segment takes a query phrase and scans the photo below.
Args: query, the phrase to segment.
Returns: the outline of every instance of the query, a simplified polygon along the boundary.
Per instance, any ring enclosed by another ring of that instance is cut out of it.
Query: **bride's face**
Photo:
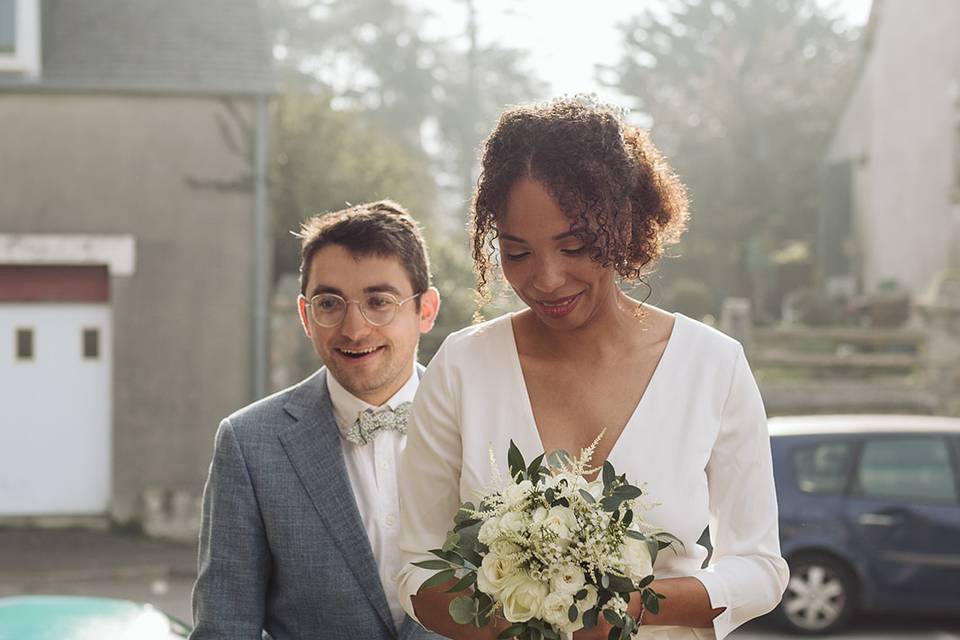
[[[613,302],[616,290],[613,269],[603,267],[590,258],[590,250],[570,229],[570,220],[543,185],[533,179],[521,178],[510,189],[503,218],[498,221],[499,245],[504,276],[516,293],[546,326],[558,329],[574,329],[582,326]]]

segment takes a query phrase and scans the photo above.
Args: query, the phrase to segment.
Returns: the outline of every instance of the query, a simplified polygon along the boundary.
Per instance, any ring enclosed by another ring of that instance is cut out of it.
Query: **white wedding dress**
[[[758,390],[739,343],[705,325],[677,313],[674,328],[650,383],[607,459],[634,484],[647,484],[649,498],[660,504],[645,515],[648,522],[678,536],[686,545],[678,554],[667,550],[659,555],[654,569],[657,578],[692,576],[703,582],[714,608],[725,607],[710,629],[658,626],[643,627],[634,637],[676,640],[723,637],[739,625],[774,608],[785,588],[789,572],[779,550],[777,510],[765,413]],[[507,478],[506,453],[511,438],[529,461],[542,451],[517,352],[510,314],[449,335],[422,379],[413,407],[407,445],[400,462],[400,552],[406,563],[397,578],[401,603],[413,615],[410,598],[433,572],[413,567],[409,562],[431,558],[424,550],[441,547],[459,504],[492,487],[489,451],[494,448],[502,476]],[[714,551],[709,567],[701,568],[708,551],[696,542],[709,523]]]

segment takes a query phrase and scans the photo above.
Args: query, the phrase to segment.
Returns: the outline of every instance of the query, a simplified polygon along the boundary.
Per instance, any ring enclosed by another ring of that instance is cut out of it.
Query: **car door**
[[[860,450],[848,507],[848,519],[851,530],[868,559],[867,575],[876,589],[877,605],[897,611],[950,610],[960,607],[960,487],[957,470],[957,448],[951,436],[936,434],[912,435],[867,435]]]

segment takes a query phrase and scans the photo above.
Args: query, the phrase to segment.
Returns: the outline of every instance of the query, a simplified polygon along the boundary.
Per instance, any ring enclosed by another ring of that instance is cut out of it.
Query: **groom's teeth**
[[[372,348],[361,350],[340,349],[341,352],[351,355],[362,355],[371,353],[377,350],[379,347],[372,347]]]

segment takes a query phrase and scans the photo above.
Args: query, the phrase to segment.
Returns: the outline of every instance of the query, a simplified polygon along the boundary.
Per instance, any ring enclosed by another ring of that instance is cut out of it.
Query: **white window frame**
[[[39,0],[16,0],[15,49],[13,53],[0,53],[0,72],[17,72],[30,77],[40,76],[40,25]]]

